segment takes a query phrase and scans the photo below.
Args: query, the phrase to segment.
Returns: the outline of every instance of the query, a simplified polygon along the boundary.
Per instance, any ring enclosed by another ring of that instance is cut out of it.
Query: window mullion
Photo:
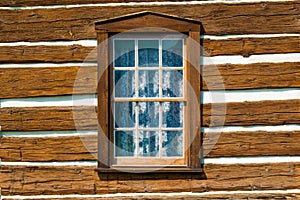
[[[138,40],[135,40],[135,78],[136,80],[135,85],[135,89],[136,97],[137,99],[139,95],[138,92],[138,85],[139,81],[138,77],[139,79],[138,74]]]
[[[135,117],[136,121],[135,134],[136,137],[135,140],[136,147],[135,152],[135,156],[133,157],[138,157],[138,130],[139,122],[138,124],[139,120],[139,116],[138,111],[139,113],[138,107],[138,103],[136,103],[135,108],[136,115]]]
[[[139,77],[138,76],[139,72],[138,74],[138,40],[135,40],[135,81],[136,79],[135,85],[135,89],[136,97],[137,99],[139,95],[138,90]],[[136,144],[135,155],[134,157],[138,157],[138,147],[139,149],[138,142],[138,133],[139,121],[139,117],[138,102],[136,102],[135,109],[136,116],[135,117],[136,121],[135,134],[136,138],[135,143]]]
[[[162,41],[160,38],[159,43],[159,98],[162,98]]]
[[[159,158],[162,158],[162,104],[160,101],[159,106]]]
[[[160,38],[159,43],[159,97],[161,100],[162,96],[162,41]],[[159,158],[162,158],[162,102],[160,102],[159,105]]]

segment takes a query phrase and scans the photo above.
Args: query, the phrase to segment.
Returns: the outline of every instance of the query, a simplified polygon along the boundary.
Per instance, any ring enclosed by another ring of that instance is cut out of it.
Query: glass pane
[[[159,131],[139,131],[139,134],[138,139],[139,143],[138,152],[139,156],[144,157],[158,157],[159,155]]]
[[[115,156],[118,157],[122,157],[127,156],[132,157],[134,156],[135,148],[136,148],[135,141],[135,132],[133,131],[115,131]]]
[[[119,127],[123,128],[127,127],[125,128],[135,127],[135,102],[117,102],[113,105],[115,105],[115,111],[114,115],[115,121],[115,128],[119,128]]]
[[[138,104],[139,106],[139,127],[142,128],[147,128],[151,127],[151,128],[160,126],[159,125],[159,103],[157,102],[142,102]]]
[[[163,112],[162,126],[165,128],[169,128],[174,127],[172,128],[179,127],[183,127],[183,119],[184,107],[184,103],[182,102],[165,102],[163,103],[162,104],[162,112]]]
[[[159,41],[157,40],[139,40],[138,43],[138,60],[139,58],[138,66],[141,67],[158,67],[159,65]]]
[[[159,74],[158,70],[140,70],[139,73],[139,88],[138,93],[139,91],[139,97],[158,97],[159,95]]]
[[[135,71],[115,70],[115,89],[114,87],[115,93],[115,97],[135,97]]]
[[[183,70],[163,70],[162,77],[162,87],[163,97],[183,97]]]
[[[183,146],[184,148],[183,141],[183,132],[181,131],[163,131],[162,134],[162,156],[165,157],[182,157],[183,155]]]
[[[183,65],[183,41],[181,40],[163,40],[162,43],[162,63],[163,67],[182,67]]]
[[[114,66],[117,67],[134,67],[135,65],[135,41],[133,40],[115,40],[114,43],[114,51],[115,59]]]

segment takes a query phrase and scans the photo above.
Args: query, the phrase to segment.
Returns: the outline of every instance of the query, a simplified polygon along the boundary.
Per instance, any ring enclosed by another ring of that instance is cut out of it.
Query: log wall
[[[2,0],[0,4],[0,156],[0,187],[3,198],[9,197],[13,199],[42,197],[49,200],[62,198],[69,199],[170,199],[223,199],[231,199],[300,198],[300,74],[300,1],[230,1],[176,1],[172,2],[145,0],[88,0],[84,1],[72,0],[20,0],[16,1]],[[203,128],[204,173],[197,177],[190,175],[166,174],[155,177],[147,175],[134,175],[125,177],[118,175],[110,177],[96,173],[97,137],[97,105],[70,104],[73,94],[78,98],[95,95],[97,84],[97,72],[95,48],[97,44],[93,22],[145,10],[165,13],[193,19],[201,21],[205,32],[201,37],[203,51],[201,89],[204,95],[214,91],[223,94],[231,94],[224,99],[224,103],[202,100],[201,113]],[[241,100],[235,96],[244,94],[254,95],[250,100]],[[287,97],[286,91],[294,94]],[[65,105],[65,101],[69,101],[70,105]]]

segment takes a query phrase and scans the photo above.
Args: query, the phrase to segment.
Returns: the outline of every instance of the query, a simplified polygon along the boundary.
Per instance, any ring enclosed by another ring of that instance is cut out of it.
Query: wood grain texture
[[[35,161],[42,162],[67,161],[76,161],[97,160],[97,135],[82,135],[80,136],[74,136],[52,137],[2,137],[0,145],[0,157],[3,162],[7,161],[16,162],[14,161],[35,162]]]
[[[299,145],[300,139],[300,131],[282,131],[274,132],[258,131],[253,132],[228,132],[216,133],[212,132],[204,134],[204,139],[203,143],[204,153],[205,157],[209,158],[216,157],[228,157],[251,156],[293,156],[300,155],[300,149]]]
[[[201,160],[202,156],[200,152],[201,146],[201,129],[202,126],[200,113],[201,101],[201,78],[200,71],[201,73],[200,66],[200,49],[196,46],[200,44],[200,32],[190,31],[189,34],[190,39],[186,39],[186,48],[194,50],[187,52],[187,58],[188,62],[185,63],[186,70],[186,77],[190,84],[188,89],[184,88],[187,101],[187,108],[186,110],[187,114],[185,114],[184,127],[189,136],[185,137],[188,138],[188,143],[185,143],[190,145],[188,148],[189,155],[188,160],[188,166],[193,169],[201,169]]]
[[[299,37],[293,36],[287,37],[254,38],[247,38],[225,39],[218,40],[208,39],[202,39],[203,54],[207,56],[230,55],[237,55],[248,56],[256,54],[266,54],[289,53],[296,53],[300,52]],[[55,63],[92,61],[96,62],[96,56],[97,58],[95,47],[78,45],[60,46],[59,45],[55,46],[27,46],[22,45],[18,46],[1,46],[0,51],[0,63],[23,63],[32,62],[30,63],[39,62],[50,62]]]
[[[299,36],[292,36],[288,37],[281,37],[259,38],[252,38],[248,37],[240,38],[235,38],[224,40],[218,40],[204,39],[203,43],[203,47],[206,55],[212,56],[225,55],[241,55],[247,57],[251,55],[260,54],[266,54],[289,53],[296,53],[300,52]]]
[[[223,126],[221,125],[238,126],[265,125],[275,125],[296,124],[300,123],[300,114],[299,110],[300,106],[300,100],[266,101],[217,104],[203,104],[202,113],[203,126]],[[41,131],[64,130],[75,130],[76,127],[79,130],[97,130],[97,118],[96,107],[72,107],[59,107],[24,107],[2,108],[0,110],[0,124],[3,131]]]
[[[157,12],[174,15],[184,18],[190,18],[201,21],[206,34],[213,35],[240,34],[251,34],[298,33],[300,30],[298,19],[299,18],[300,0],[295,1],[279,2],[235,3],[228,4],[222,3],[183,6],[173,5],[156,5],[130,6],[92,7],[63,8],[20,10],[0,10],[0,25],[1,29],[0,42],[25,41],[40,41],[63,40],[75,40],[91,38],[96,39],[96,33],[94,27],[94,22],[97,21],[119,16],[147,10]]]
[[[83,67],[72,66],[68,67],[54,67],[32,68],[0,68],[0,79],[1,91],[0,98],[16,98],[25,97],[48,96],[64,95],[79,94],[92,94],[96,93],[97,81],[97,70],[96,66],[88,67],[89,66]]]
[[[155,2],[166,1],[164,0],[84,0],[86,1],[78,0],[46,0],[42,1],[38,0],[20,0],[16,1],[10,0],[3,0],[0,2],[0,6],[39,6],[58,5],[64,5],[83,4],[92,4],[111,3],[119,3],[138,2]],[[191,1],[189,0],[180,0],[183,1]],[[179,0],[174,0],[177,1]]]
[[[173,196],[169,193],[165,194],[167,195],[162,194],[155,196],[141,195],[129,196],[125,194],[121,196],[121,194],[116,197],[112,196],[106,197],[80,197],[64,198],[64,200],[96,200],[100,199],[119,200],[142,200],[146,199],[157,200],[171,200],[169,199],[176,200],[205,200],[209,199],[218,200],[227,199],[225,200],[232,199],[246,200],[253,199],[283,199],[296,200],[300,198],[300,194],[296,192],[279,191],[275,191],[271,193],[268,193],[264,191],[259,191],[259,193],[254,193],[250,192],[240,193],[239,192],[235,193],[224,193],[219,194],[201,193],[185,194],[179,195],[177,194]],[[47,200],[61,200],[61,198],[54,198],[44,198]],[[33,198],[26,198],[26,200],[36,200]],[[20,200],[17,198],[9,198],[12,200]]]
[[[69,67],[64,67],[24,68],[0,68],[0,79],[1,89],[0,98],[15,98],[28,97],[51,96],[61,95],[84,94],[92,94],[96,93],[97,81],[97,66],[73,67]],[[297,78],[300,74],[299,70],[300,62],[292,63],[258,63],[241,65],[243,64],[227,64],[212,66],[203,66],[202,71],[202,85],[201,90],[214,90],[227,89],[231,90],[240,89],[263,89],[286,88],[295,88],[300,87],[300,83]],[[76,87],[73,86],[76,82]]]
[[[31,46],[26,46],[23,45],[19,46],[1,46],[0,51],[0,63],[22,63],[47,62],[54,63],[71,62],[96,61],[96,51],[92,51],[96,47],[91,47],[78,45],[60,46],[47,46],[43,45]],[[93,60],[90,59],[86,60],[86,56],[90,56],[87,58],[93,58]]]
[[[97,113],[95,107],[31,107],[17,107],[15,108],[4,108],[0,109],[0,123],[3,131],[27,131],[50,130],[48,131],[57,130],[97,130]]]
[[[200,32],[200,21],[192,20],[184,18],[175,17],[172,15],[168,15],[160,13],[147,11],[145,12],[141,12],[137,14],[127,15],[125,16],[107,20],[103,20],[95,23],[95,27],[96,31],[104,32],[116,33],[130,31],[134,29],[138,29],[142,28],[144,30],[136,30],[132,32],[143,32],[147,33],[167,32],[170,30],[181,32],[185,32],[189,31]],[[158,29],[153,27],[159,27]],[[166,28],[167,30],[161,30]],[[200,34],[199,37],[200,39]]]
[[[196,179],[192,178],[184,179],[176,179],[177,175],[173,175],[171,182],[167,177],[157,180],[154,178],[144,180],[142,175],[132,175],[132,177],[139,177],[139,179],[134,178],[130,180],[119,179],[117,175],[114,180],[106,179],[99,180],[99,176],[94,170],[95,166],[63,166],[59,167],[43,166],[1,166],[0,181],[0,185],[3,195],[28,195],[53,194],[57,195],[68,194],[126,193],[151,192],[190,192],[248,190],[277,190],[296,189],[300,187],[300,163],[285,163],[243,164],[204,164],[204,172],[207,179]]]
[[[299,98],[294,100],[268,101],[255,101],[251,102],[231,103],[227,103],[225,109],[224,104],[204,104],[203,107],[202,114],[203,122],[204,126],[219,126],[226,125],[235,126],[268,125],[273,125],[296,124],[300,122],[300,102]]]
[[[262,89],[285,88],[295,88],[300,86],[300,81],[296,78],[300,76],[300,70],[299,72],[300,62],[290,62],[288,63],[262,63],[244,64],[246,65],[238,64],[223,64],[212,66],[203,66],[202,71],[202,84],[203,90],[220,90],[225,89],[229,90],[242,89]]]
[[[68,161],[82,161],[97,160],[97,134],[94,135],[69,136],[55,137],[2,137],[0,143],[0,157],[3,162],[45,162]],[[259,156],[300,156],[300,131],[278,132],[270,132],[258,131],[256,132],[235,132],[209,133],[204,134],[204,141],[203,145],[204,151],[205,158],[226,157]]]
[[[98,81],[97,95],[98,105],[102,105],[98,109],[97,121],[98,127],[98,150],[99,148],[98,155],[98,166],[102,168],[108,168],[111,164],[110,157],[111,159],[110,153],[111,151],[109,142],[111,138],[110,134],[114,133],[113,132],[113,123],[111,114],[112,108],[110,102],[112,91],[110,86],[113,85],[112,71],[110,66],[109,59],[109,52],[108,54],[110,44],[108,40],[108,33],[99,33],[97,37],[97,41],[99,46],[98,51],[97,64],[98,62],[98,77],[99,83]]]

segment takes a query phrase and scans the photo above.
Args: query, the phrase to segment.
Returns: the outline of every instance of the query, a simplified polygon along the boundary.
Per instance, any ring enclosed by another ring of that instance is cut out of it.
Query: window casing
[[[114,172],[185,172],[201,172],[200,157],[200,131],[201,127],[200,118],[200,46],[200,27],[199,22],[151,12],[144,12],[96,23],[98,42],[98,105],[99,137],[98,144],[99,156],[98,169],[101,173]],[[116,33],[126,31],[133,28],[140,28],[146,26],[172,29],[185,34],[175,35],[164,31],[160,33],[155,30],[154,37],[152,29],[147,29],[141,33],[137,32],[127,34],[124,38],[113,37]],[[168,51],[164,48],[174,41],[181,44],[179,48]],[[167,150],[168,137],[177,143],[169,146],[176,150]],[[122,46],[133,50],[124,54],[126,58],[122,58]],[[197,100],[191,98],[191,92],[187,88],[188,84]],[[174,118],[165,124],[164,119],[169,117]],[[171,51],[177,51],[175,58]],[[172,133],[179,136],[171,138]],[[151,37],[147,36],[148,32],[152,33]],[[168,57],[174,59],[166,62]],[[166,34],[172,36],[166,38]],[[165,112],[171,106],[173,108]],[[132,25],[127,27],[126,23]],[[145,113],[147,109],[151,112]],[[155,44],[158,48],[154,48]]]

